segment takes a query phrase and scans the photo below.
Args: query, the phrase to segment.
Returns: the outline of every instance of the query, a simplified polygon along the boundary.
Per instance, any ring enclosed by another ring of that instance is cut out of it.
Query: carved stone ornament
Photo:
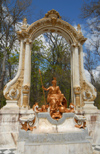
[[[24,42],[27,44],[31,44],[32,42],[32,40],[27,38],[28,39],[24,39]]]
[[[71,47],[80,47],[80,44],[77,42],[73,42],[75,43],[71,44]]]
[[[25,17],[23,20],[23,24],[21,28],[23,30],[27,29],[28,25],[27,27],[27,19]]]
[[[59,14],[56,10],[53,9],[51,10],[46,13],[44,18],[52,18],[53,17],[61,19],[61,16]]]
[[[23,88],[23,94],[28,94],[29,92],[29,86],[28,85],[24,85]]]
[[[34,125],[36,119],[35,115],[30,115],[28,116],[24,116],[20,118],[20,120],[22,127],[21,129],[24,129],[25,131],[30,130],[32,131],[35,127],[36,128]]]
[[[53,9],[54,10],[48,11],[47,15],[46,13],[44,18],[51,18],[51,22],[54,27],[57,21],[57,17],[59,19],[61,19],[61,17],[57,11]]]
[[[74,118],[75,123],[75,127],[80,128],[85,128],[86,126],[86,118],[82,115],[75,115]]]
[[[25,90],[29,90],[29,86],[28,85],[24,85],[23,88]]]
[[[94,101],[96,97],[96,96],[91,93],[91,92],[87,90],[88,91],[84,91],[82,96],[84,101]]]
[[[17,89],[12,89],[4,95],[7,100],[17,100],[18,99],[20,95],[19,94],[19,90]]]
[[[79,95],[81,91],[80,87],[74,87],[74,93],[77,95]]]
[[[40,29],[42,28],[42,33],[46,31],[46,32],[50,32],[50,27],[52,30],[52,26],[55,27],[56,32],[59,31],[60,31],[60,34],[68,35],[71,39],[72,42],[70,43],[78,42],[82,44],[86,41],[86,37],[85,39],[83,35],[80,35],[80,31],[79,33],[80,30],[77,31],[76,29],[67,22],[61,19],[61,17],[57,11],[53,9],[53,10],[48,11],[48,13],[46,13],[44,18],[40,19],[37,21],[33,23],[25,30],[19,31],[17,32],[19,39],[22,38],[34,39],[37,36],[35,36]],[[61,30],[62,28],[62,32]],[[41,32],[40,33],[41,35]]]
[[[21,82],[22,81],[18,80],[15,85],[10,88],[5,94],[4,97],[8,100],[18,100],[21,92],[20,93]],[[4,90],[6,86],[7,87],[6,85],[4,88]]]
[[[84,80],[83,83],[82,90],[83,88],[82,92],[83,90],[82,95],[82,99],[85,101],[94,101],[97,95],[96,88],[92,87],[92,88],[87,84],[86,83]]]
[[[81,28],[80,24],[77,25],[77,30],[78,34],[82,35]]]

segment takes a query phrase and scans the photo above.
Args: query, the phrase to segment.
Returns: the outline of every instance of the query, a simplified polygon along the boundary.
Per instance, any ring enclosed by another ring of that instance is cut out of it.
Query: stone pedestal
[[[17,106],[17,101],[8,100],[6,101],[7,103],[0,111],[0,149],[11,148],[16,148],[17,146],[17,142],[19,133],[19,129],[21,128],[20,124],[19,119],[21,116],[29,116],[31,114],[33,115],[34,113],[32,109],[30,110],[26,109],[28,110],[24,109],[19,109],[18,104]]]
[[[36,128],[32,132],[30,131],[20,130],[19,132],[19,136],[17,150],[16,154],[33,154],[31,153],[40,154],[63,154],[93,154],[92,150],[92,146],[88,139],[88,133],[87,129],[80,129],[75,127],[74,120],[74,114],[72,113],[64,113],[62,119],[58,120],[55,120],[50,117],[49,113],[40,113],[37,115],[38,119],[36,125],[35,123]]]
[[[94,113],[98,111],[96,110],[98,110],[96,106],[94,106],[94,101],[88,102],[89,101],[84,101],[85,106],[84,104],[83,109],[85,112],[93,112],[91,113],[95,112]]]
[[[41,134],[33,134],[29,132],[25,132],[24,130],[20,130],[19,135],[20,139],[19,140],[17,152],[16,154],[30,154],[34,152],[36,154],[55,154],[92,154],[92,147],[89,141],[87,139],[86,141],[87,134],[83,130],[80,132],[73,132],[69,131],[65,133],[59,133]]]
[[[0,148],[15,148],[17,146],[17,142],[19,130],[19,108],[15,102],[7,101],[7,103],[0,111]]]
[[[98,142],[100,138],[100,132],[99,134],[100,130],[99,132],[100,120],[100,110],[98,110],[97,108],[93,110],[89,109],[84,110],[85,114],[84,114],[87,120],[86,121],[87,126],[88,130],[89,136],[91,136],[92,140],[92,144],[94,145],[98,144],[99,146],[100,142],[99,144]]]
[[[96,114],[92,115],[91,119],[90,128],[92,128],[91,132],[90,136],[91,135],[93,139],[93,143],[92,144],[96,146],[100,145],[100,111],[98,111],[98,114]]]
[[[15,100],[6,100],[6,105],[1,109],[4,110],[8,110],[9,113],[11,111],[8,109],[12,109],[17,111],[15,112],[19,112],[19,106],[16,104],[19,103]]]

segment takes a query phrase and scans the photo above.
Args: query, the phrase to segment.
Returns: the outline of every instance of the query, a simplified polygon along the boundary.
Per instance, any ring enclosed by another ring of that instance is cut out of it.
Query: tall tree
[[[81,9],[82,14],[81,12],[81,18],[84,19],[91,19],[91,21],[92,22],[88,23],[90,27],[90,23],[92,25],[94,29],[100,32],[100,25],[99,27],[100,23],[100,0],[91,0],[87,1],[88,0],[84,1],[84,3]]]

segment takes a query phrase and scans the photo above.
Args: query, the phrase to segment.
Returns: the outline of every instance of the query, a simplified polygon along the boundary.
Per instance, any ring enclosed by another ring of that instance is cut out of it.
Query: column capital
[[[19,43],[21,46],[21,43],[24,43],[24,39],[22,38],[19,39]]]
[[[26,38],[25,40],[24,38],[24,43],[29,44],[33,43],[32,42],[32,40],[28,38]]]
[[[74,86],[74,92],[76,95],[80,94],[81,90],[80,86]]]
[[[71,47],[80,47],[80,43],[76,42],[75,42],[71,44]]]

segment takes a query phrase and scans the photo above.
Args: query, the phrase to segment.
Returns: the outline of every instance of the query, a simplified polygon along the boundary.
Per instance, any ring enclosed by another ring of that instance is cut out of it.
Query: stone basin
[[[28,122],[29,122],[34,120],[35,116],[36,115],[30,115],[28,116],[24,116],[20,118],[21,123],[25,124],[23,123]]]

